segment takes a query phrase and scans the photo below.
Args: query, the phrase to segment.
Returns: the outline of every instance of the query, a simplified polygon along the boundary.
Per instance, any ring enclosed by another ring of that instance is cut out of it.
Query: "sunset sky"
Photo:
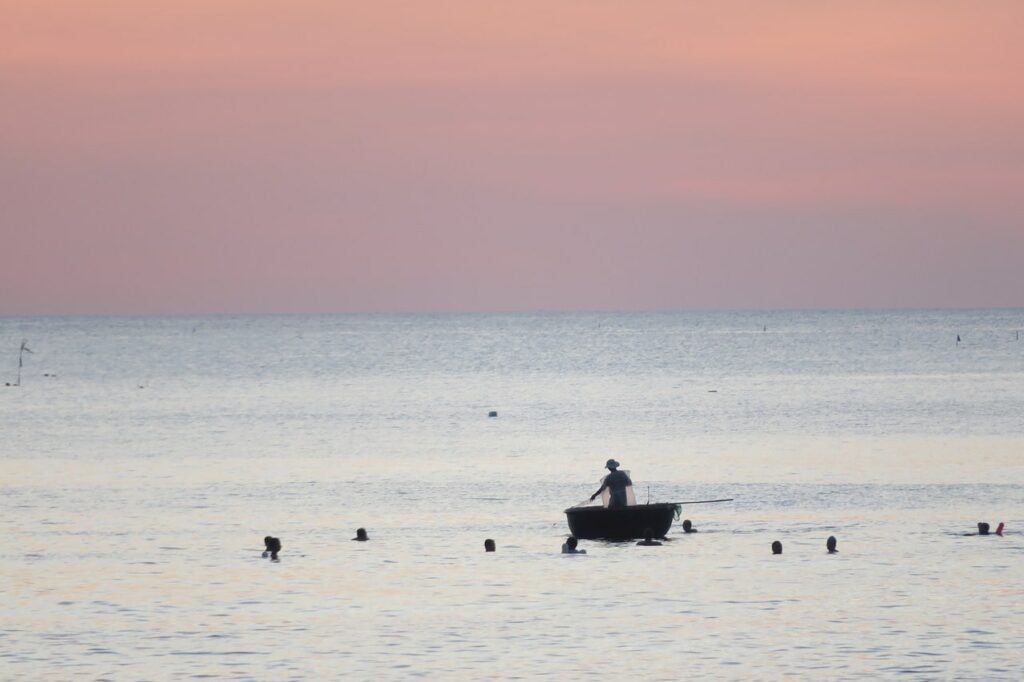
[[[402,2],[314,0],[0,0],[0,314],[96,313],[1024,306],[1024,1],[785,1],[439,0]]]

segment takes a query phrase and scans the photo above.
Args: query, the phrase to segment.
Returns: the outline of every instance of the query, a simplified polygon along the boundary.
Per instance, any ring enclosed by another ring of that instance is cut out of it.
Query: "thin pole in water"
[[[23,339],[19,351],[19,359],[17,379],[15,386],[20,386],[21,379],[21,375],[23,364],[23,354],[26,352],[30,353],[34,353],[27,345],[27,340]]]

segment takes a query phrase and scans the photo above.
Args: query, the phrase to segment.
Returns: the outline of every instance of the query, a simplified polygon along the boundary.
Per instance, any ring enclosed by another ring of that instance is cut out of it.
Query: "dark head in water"
[[[989,535],[990,527],[988,523],[984,522],[979,522],[977,525],[979,535]]]
[[[689,519],[685,519],[682,524],[682,528],[684,533],[691,533],[698,531],[692,527],[692,523]]]
[[[782,542],[778,541],[774,541],[771,546],[773,556],[774,555],[781,555],[783,552]]]
[[[562,546],[562,554],[586,554],[586,550],[577,549],[578,539],[574,536],[570,536]]]
[[[494,539],[486,539],[484,543],[485,552],[495,552],[496,547]]]
[[[653,540],[653,532],[651,528],[646,528],[643,533],[644,539],[636,544],[638,545],[645,546],[660,546],[662,543]]]
[[[274,560],[278,559],[278,554],[281,550],[282,547],[280,539],[270,536],[265,536],[264,540],[265,546],[265,550],[262,556],[265,557],[269,556],[270,558]]]
[[[368,537],[367,532],[365,528],[358,528],[356,532],[356,537],[352,538],[353,541],[368,541]]]
[[[826,547],[829,554],[835,553],[839,550],[836,549],[837,543],[837,539],[833,536],[829,536],[826,542]]]
[[[581,542],[573,536],[569,536],[568,540],[566,540],[564,545],[562,545],[562,554],[586,554],[588,550],[579,550],[575,547]]]

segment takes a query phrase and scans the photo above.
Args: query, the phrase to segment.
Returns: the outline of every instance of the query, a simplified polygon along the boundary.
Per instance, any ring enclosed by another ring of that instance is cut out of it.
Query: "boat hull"
[[[570,530],[575,537],[583,539],[627,540],[644,537],[644,531],[649,528],[654,537],[664,537],[670,529],[674,519],[678,518],[679,508],[678,503],[658,503],[652,504],[628,506],[612,509],[601,507],[579,507],[565,510]]]

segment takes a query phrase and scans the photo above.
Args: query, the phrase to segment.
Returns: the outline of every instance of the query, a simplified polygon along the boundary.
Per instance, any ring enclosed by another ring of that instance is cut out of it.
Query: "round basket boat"
[[[644,537],[645,530],[650,529],[653,537],[662,538],[667,534],[674,520],[678,519],[682,509],[678,503],[654,503],[656,504],[634,505],[611,509],[599,506],[570,508],[565,510],[570,530],[575,537],[582,539],[628,540]]]

